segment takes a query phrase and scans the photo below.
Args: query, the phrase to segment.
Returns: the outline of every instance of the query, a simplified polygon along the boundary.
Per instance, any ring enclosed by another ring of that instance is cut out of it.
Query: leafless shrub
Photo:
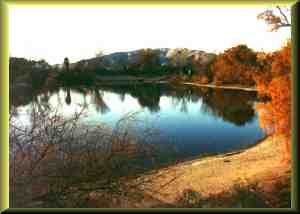
[[[32,107],[30,118],[30,123],[25,126],[21,125],[16,112],[11,108],[9,137],[10,141],[10,169],[11,207],[38,207],[42,206],[51,207],[81,207],[88,206],[85,202],[89,192],[95,191],[118,195],[123,191],[120,178],[137,175],[135,174],[141,170],[135,167],[134,160],[143,152],[148,152],[150,158],[152,150],[152,146],[141,143],[143,139],[149,137],[157,133],[149,128],[144,129],[140,136],[132,135],[132,130],[137,127],[137,123],[143,123],[137,119],[137,112],[125,115],[116,125],[113,129],[102,125],[95,127],[90,127],[79,122],[86,112],[84,108],[67,118],[50,108],[37,105]],[[143,158],[148,158],[144,154]]]

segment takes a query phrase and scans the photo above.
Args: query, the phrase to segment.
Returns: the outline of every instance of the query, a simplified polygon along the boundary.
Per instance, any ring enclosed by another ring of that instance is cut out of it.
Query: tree
[[[150,69],[150,70],[155,68],[156,67],[160,65],[159,52],[159,50],[158,50],[147,48],[148,49],[144,49],[140,50],[139,55],[139,62],[140,68],[144,70],[145,69]]]
[[[218,55],[215,61],[211,66],[212,76],[213,74],[213,80],[215,84],[235,84],[250,85],[250,86],[254,84],[253,77],[252,79],[253,68],[256,64],[256,53],[245,45],[238,45],[234,47],[226,50],[222,53]]]
[[[285,147],[285,158],[287,161],[290,157],[290,152],[291,130],[292,130],[291,123],[291,56],[291,43],[289,40],[286,45],[279,51],[275,52],[274,57],[270,66],[268,66],[270,70],[268,75],[264,75],[263,77],[268,76],[268,80],[257,82],[260,94],[266,94],[271,98],[271,102],[266,103],[262,104],[257,104],[256,107],[260,112],[259,117],[261,127],[265,129],[269,134],[273,134],[275,136],[280,136],[284,137]]]
[[[46,69],[50,68],[50,65],[43,59],[40,60],[35,62],[34,63],[34,67],[40,69]]]
[[[67,71],[69,71],[69,61],[68,57],[65,57],[64,60],[64,69]]]
[[[189,51],[187,48],[177,48],[173,50],[168,54],[169,61],[169,65],[176,68],[181,71],[188,65],[189,61],[188,59]]]
[[[260,111],[260,125],[268,131],[268,132],[278,136],[284,136],[285,150],[284,156],[285,160],[290,160],[290,149],[291,133],[292,129],[291,124],[291,51],[291,40],[288,40],[285,46],[280,50],[268,55],[265,59],[262,59],[263,65],[259,67],[259,71],[256,74],[254,80],[255,80],[260,94],[265,94],[271,97],[271,102],[263,104],[258,104],[257,107]],[[267,10],[257,16],[259,19],[263,19],[270,27],[270,31],[276,31],[283,27],[291,27],[288,13],[291,11],[286,7],[285,13],[281,7],[277,6],[276,9],[279,14],[275,16],[274,10]]]
[[[266,24],[269,25],[270,29],[270,31],[276,31],[281,28],[284,27],[291,27],[291,25],[288,17],[291,9],[285,8],[285,10],[279,6],[276,6],[276,10],[278,14],[275,14],[275,9],[268,9],[263,12],[259,14],[258,14],[257,18],[265,21]]]

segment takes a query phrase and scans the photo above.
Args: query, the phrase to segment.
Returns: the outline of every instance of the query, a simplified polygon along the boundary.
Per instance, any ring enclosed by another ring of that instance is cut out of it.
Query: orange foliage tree
[[[228,49],[223,53],[218,55],[215,61],[211,67],[213,78],[213,82],[216,84],[232,84],[253,85],[254,83],[252,76],[253,68],[256,64],[256,53],[245,45],[238,45],[238,46]]]
[[[270,102],[262,104],[257,104],[257,108],[260,112],[260,123],[262,128],[266,129],[268,133],[274,134],[276,136],[282,136],[285,138],[286,158],[289,158],[289,154],[291,135],[291,77],[291,43],[289,40],[286,45],[280,50],[272,54],[272,61],[264,67],[263,65],[257,73],[255,78],[260,95],[261,94],[267,95],[271,98]]]
[[[257,65],[255,71],[252,75],[252,77],[256,84],[256,86],[258,90],[259,95],[263,96],[266,95],[268,90],[267,87],[271,81],[274,75],[272,75],[272,63],[275,57],[275,54],[273,53],[268,53],[261,52],[257,53]]]

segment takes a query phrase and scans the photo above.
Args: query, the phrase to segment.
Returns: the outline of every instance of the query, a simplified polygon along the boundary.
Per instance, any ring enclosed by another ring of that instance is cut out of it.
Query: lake
[[[148,129],[155,130],[150,137],[141,138],[144,142],[160,145],[166,153],[172,151],[173,159],[179,160],[188,159],[201,155],[228,152],[248,147],[254,144],[265,135],[258,122],[258,114],[253,107],[257,101],[256,93],[233,90],[228,90],[205,88],[199,88],[188,86],[173,86],[166,84],[146,84],[132,86],[124,85],[120,86],[86,87],[62,87],[50,91],[46,90],[36,96],[28,98],[27,102],[17,106],[18,118],[25,126],[30,124],[30,112],[34,102],[41,105],[45,105],[55,109],[67,118],[84,106],[86,114],[81,118],[80,123],[93,127],[94,126],[104,124],[112,129],[123,116],[129,113],[135,113],[135,121],[137,121],[132,131],[138,135]]]

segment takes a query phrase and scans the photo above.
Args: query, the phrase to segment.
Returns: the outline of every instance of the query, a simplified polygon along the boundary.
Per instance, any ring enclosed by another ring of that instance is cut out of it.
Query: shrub
[[[149,137],[152,133],[150,129],[146,127],[144,132],[137,136],[133,135],[131,131],[137,122],[136,117],[136,112],[125,115],[117,124],[114,129],[109,128],[103,125],[92,128],[79,123],[80,118],[84,115],[84,108],[80,111],[69,117],[65,118],[57,111],[42,105],[34,103],[30,116],[31,122],[29,126],[24,127],[18,119],[14,108],[11,107],[9,136],[10,144],[10,192],[11,200],[10,202],[12,207],[77,207],[86,206],[86,196],[91,192],[96,191],[102,194],[107,194],[118,197],[127,193],[126,185],[121,182],[122,177],[129,176],[133,177],[144,170],[136,166],[136,160],[142,156],[144,160],[147,156],[143,154],[146,149],[148,153],[151,153],[151,147],[146,144],[140,143],[142,139]]]

